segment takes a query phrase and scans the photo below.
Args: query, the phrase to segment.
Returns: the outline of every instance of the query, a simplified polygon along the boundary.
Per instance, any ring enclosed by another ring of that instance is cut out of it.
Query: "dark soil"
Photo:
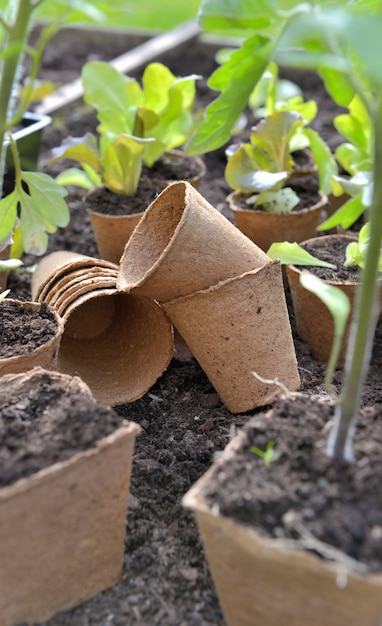
[[[52,311],[44,302],[38,310],[23,305],[11,300],[5,299],[0,306],[0,358],[6,358],[18,355],[27,354],[50,340],[57,333],[58,327],[58,323]]]
[[[221,514],[234,518],[239,522],[253,526],[262,534],[276,538],[292,539],[303,544],[308,532],[320,541],[339,549],[372,572],[382,571],[382,537],[379,531],[382,521],[382,501],[381,478],[379,469],[382,450],[382,436],[381,405],[364,411],[355,434],[354,463],[336,464],[325,454],[328,422],[333,418],[333,406],[297,396],[275,401],[271,418],[263,414],[251,419],[244,428],[245,438],[237,451],[228,462],[220,464],[209,486],[205,497],[210,506],[217,504]],[[281,454],[279,458],[268,464],[252,450],[253,446],[264,451],[270,441],[274,441],[274,450]],[[324,556],[318,541],[313,551]]]
[[[344,266],[346,255],[346,249],[349,244],[349,236],[333,236],[328,239],[324,239],[320,238],[320,245],[304,244],[302,247],[312,255],[322,260],[336,265],[336,269],[314,266],[307,266],[310,272],[324,280],[335,282],[349,281],[354,283],[358,282],[359,276],[359,269],[357,265],[348,266]]]
[[[34,380],[27,389],[24,382],[21,387],[16,378],[11,381],[3,379],[4,383],[0,385],[0,488],[9,485],[18,479],[27,477],[40,470],[56,462],[61,462],[73,456],[76,452],[92,448],[99,440],[108,435],[121,426],[123,419],[112,408],[96,404],[92,398],[76,389],[68,389],[68,385],[53,380],[47,372],[38,381]]]
[[[118,584],[77,608],[60,614],[45,622],[45,626],[223,626],[223,619],[193,515],[181,506],[182,497],[196,480],[209,468],[216,455],[223,450],[236,430],[242,427],[256,411],[235,416],[226,409],[196,361],[180,361],[173,359],[168,369],[144,397],[128,405],[116,407],[119,415],[140,424],[142,431],[136,442],[127,524],[123,576]],[[71,221],[67,228],[50,237],[49,250],[66,249],[96,256],[97,251],[88,216],[82,205],[81,194],[73,191],[69,198]],[[56,116],[52,128],[44,132],[44,143],[40,164],[47,171],[58,171],[47,167],[51,147],[58,145],[65,134],[83,135],[86,130],[95,130],[95,116],[82,104]],[[225,157],[223,148],[203,157],[208,169],[199,189],[207,200],[232,221],[232,215],[225,200],[230,190],[224,179]],[[313,397],[326,398],[323,384],[325,366],[314,359],[297,334],[290,296],[286,293],[301,379],[301,389]],[[319,77],[306,73],[295,73],[292,78],[304,88],[307,98],[317,98],[320,112],[313,125],[334,149],[340,138],[333,131],[332,116],[339,111],[325,97]],[[181,53],[177,50],[162,59],[178,76],[195,72],[208,77],[215,66],[212,48],[192,42]],[[381,406],[382,392],[381,362],[382,358],[382,327],[379,323],[376,333],[372,362],[362,397],[363,405]],[[23,269],[13,274],[9,283],[13,297],[30,297],[30,275]],[[208,90],[205,81],[198,81],[198,99],[203,104],[214,94]],[[344,373],[338,369],[333,382],[333,391],[340,392]],[[33,265],[38,259],[28,256],[24,260],[27,266]],[[69,52],[58,49],[55,58],[64,58]],[[264,443],[272,437],[265,434]]]
[[[121,194],[116,194],[104,187],[96,188],[88,193],[86,200],[87,207],[96,212],[102,214],[119,216],[124,215],[129,215],[137,213],[143,213],[148,206],[163,189],[162,185],[154,183],[147,178],[142,178],[139,183],[135,196],[128,196]]]

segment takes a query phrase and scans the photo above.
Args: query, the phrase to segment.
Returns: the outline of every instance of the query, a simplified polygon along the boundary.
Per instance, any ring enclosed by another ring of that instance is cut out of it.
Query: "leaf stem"
[[[380,285],[377,280],[382,236],[382,180],[379,174],[382,169],[382,143],[379,139],[382,135],[382,97],[378,97],[375,124],[374,169],[374,181],[373,200],[369,211],[370,235],[365,264],[357,294],[345,365],[345,381],[341,396],[337,405],[333,426],[328,443],[328,453],[334,456],[339,463],[352,460],[352,441],[359,412],[362,390],[371,356],[375,326],[379,309]]]
[[[8,25],[5,46],[10,47],[15,46],[15,52],[5,58],[4,57],[0,80],[0,198],[2,194],[3,182],[5,167],[5,158],[7,146],[4,142],[7,130],[7,123],[9,119],[18,68],[22,53],[23,48],[28,32],[33,6],[29,0],[19,0],[13,21]]]

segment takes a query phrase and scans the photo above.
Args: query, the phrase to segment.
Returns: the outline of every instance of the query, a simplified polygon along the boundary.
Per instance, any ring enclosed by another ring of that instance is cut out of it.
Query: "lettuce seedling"
[[[335,197],[346,193],[350,197],[336,212],[321,224],[318,230],[327,230],[340,225],[344,230],[350,228],[371,204],[373,191],[372,180],[372,126],[370,116],[363,100],[356,94],[348,105],[349,112],[337,116],[334,120],[334,127],[348,140],[339,145],[335,152],[336,159],[348,175],[333,176],[331,180],[332,193]]]
[[[364,270],[366,262],[368,247],[370,243],[370,224],[368,221],[360,230],[358,236],[358,240],[350,243],[349,244],[346,249],[346,258],[344,264],[347,267],[355,265]],[[382,272],[382,248],[381,246],[378,264],[378,272]]]
[[[97,112],[99,138],[89,134],[82,138],[71,138],[53,151],[53,161],[64,158],[69,158],[77,161],[82,165],[83,171],[73,168],[59,175],[58,180],[61,184],[76,184],[89,189],[102,183],[113,192],[134,195],[137,188],[143,164],[151,168],[165,152],[185,143],[196,124],[196,116],[194,112],[195,96],[195,80],[201,77],[194,75],[178,78],[162,63],[152,63],[147,66],[143,74],[141,87],[136,79],[123,75],[106,62],[89,62],[83,67],[82,76],[85,101],[93,107]]]
[[[249,144],[245,143],[230,146],[226,152],[228,159],[225,175],[228,184],[234,189],[247,193],[255,193],[246,203],[254,208],[259,207],[266,211],[281,212],[291,211],[300,201],[297,195],[286,183],[298,169],[292,154],[297,150],[304,148],[309,145],[318,168],[320,187],[323,191],[327,191],[330,183],[330,177],[338,170],[329,149],[316,132],[306,127],[307,122],[298,112],[291,110],[277,110],[259,122],[252,130]]]

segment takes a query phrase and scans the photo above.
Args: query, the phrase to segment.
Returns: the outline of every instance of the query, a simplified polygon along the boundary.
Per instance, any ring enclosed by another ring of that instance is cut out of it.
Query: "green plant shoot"
[[[281,264],[291,264],[301,266],[317,266],[336,269],[336,265],[330,263],[313,256],[297,243],[285,241],[283,242],[274,242],[267,251],[267,256],[274,260],[278,259]]]
[[[14,192],[0,200],[0,250],[4,249],[18,222],[22,233],[22,245],[26,252],[41,254],[45,252],[47,245],[47,235],[54,232],[58,226],[65,226],[70,218],[63,199],[66,194],[55,181],[44,174],[21,171],[16,147],[12,139],[12,131],[16,125],[20,123],[32,97],[43,53],[50,38],[58,31],[62,24],[81,19],[84,14],[94,20],[101,20],[104,13],[84,0],[54,0],[50,3],[60,7],[56,18],[44,24],[35,47],[29,46],[28,35],[38,7],[43,4],[43,0],[14,0],[6,3],[5,9],[0,10],[0,41],[1,45],[0,64],[0,197],[2,196],[5,168],[6,153],[10,144],[15,165],[16,184]],[[28,57],[30,62],[24,88],[20,89],[19,80],[24,57]],[[18,217],[18,205],[21,209]]]
[[[266,449],[262,450],[255,446],[250,446],[250,451],[258,456],[263,459],[265,465],[269,468],[270,464],[278,459],[282,456],[282,452],[274,450],[275,442],[271,439],[267,444]]]
[[[77,185],[88,190],[103,184],[111,191],[116,194],[135,195],[142,169],[142,162],[145,146],[155,140],[151,138],[141,138],[123,134],[118,135],[108,141],[103,135],[99,139],[89,132],[83,137],[70,137],[63,141],[62,145],[52,150],[53,157],[51,163],[63,159],[77,160],[82,165],[82,170],[78,168],[70,168],[58,175],[55,181],[62,185]]]
[[[138,186],[143,164],[150,167],[167,151],[185,143],[195,126],[197,117],[194,111],[195,97],[195,81],[201,77],[194,75],[178,78],[162,63],[152,63],[147,66],[143,74],[141,86],[136,79],[122,74],[106,62],[94,62],[86,63],[82,71],[82,78],[85,101],[97,111],[99,139],[89,133],[83,137],[69,138],[59,147],[54,149],[52,162],[64,158],[77,160],[83,169],[71,168],[57,177],[57,182],[67,185],[71,184],[90,189],[102,184],[115,193],[134,195]]]
[[[348,296],[339,288],[327,283],[306,270],[303,270],[300,276],[300,282],[304,288],[315,294],[326,306],[329,310],[333,318],[334,326],[334,333],[333,342],[325,376],[325,387],[328,395],[332,395],[330,386],[336,366],[341,348],[346,325],[350,312],[350,304]]]
[[[371,120],[372,174],[372,200],[367,214],[370,225],[370,237],[350,331],[345,369],[344,387],[337,402],[333,427],[330,433],[327,450],[339,463],[352,459],[352,441],[359,413],[361,394],[370,359],[380,288],[377,282],[382,236],[382,138],[382,66],[379,53],[382,39],[382,12],[380,4],[370,0],[355,2],[344,0],[334,5],[325,1],[283,4],[276,1],[254,2],[246,0],[204,0],[199,11],[199,20],[203,28],[210,30],[239,29],[245,38],[241,48],[231,55],[228,62],[216,70],[209,80],[210,87],[221,92],[207,109],[204,118],[189,146],[191,151],[201,152],[217,148],[228,141],[233,122],[238,119],[251,93],[271,60],[281,66],[316,70],[323,79],[328,92],[336,103],[347,108],[357,93],[365,107]]]
[[[361,229],[358,236],[358,240],[350,243],[347,247],[346,252],[346,257],[344,265],[348,267],[356,265],[362,269],[365,267],[367,252],[370,240],[370,224],[368,221]],[[380,254],[378,268],[378,272],[382,272],[382,248]]]

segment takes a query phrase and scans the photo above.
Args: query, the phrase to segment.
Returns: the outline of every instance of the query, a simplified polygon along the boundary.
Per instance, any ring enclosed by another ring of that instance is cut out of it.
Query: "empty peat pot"
[[[211,205],[204,198],[191,184],[182,181],[169,185],[148,208],[131,237],[121,259],[117,285],[119,290],[128,292],[134,289],[135,293],[155,298],[160,303],[207,288],[222,281],[259,267],[269,262],[269,258]]]
[[[65,259],[54,253],[42,260],[43,267],[36,270],[38,276],[34,278],[34,290],[40,300],[46,299],[53,302],[63,320],[64,328],[57,356],[56,370],[67,374],[80,376],[88,385],[97,401],[113,406],[133,401],[143,396],[165,370],[171,360],[173,351],[173,326],[164,311],[154,299],[132,294],[119,293],[116,288],[117,273],[114,265],[104,268],[98,264],[91,266],[91,257],[77,258],[73,255]],[[77,273],[73,283],[69,278],[82,267],[84,281]],[[96,270],[94,276],[88,279],[90,269]],[[54,260],[60,261],[55,272]]]
[[[297,389],[300,383],[294,347],[286,304],[279,262],[270,262],[260,268],[222,282],[209,288],[161,304],[164,309],[229,410],[234,413],[244,412],[271,403],[282,390],[274,380],[291,390]],[[259,375],[263,381],[256,378],[253,372]]]

